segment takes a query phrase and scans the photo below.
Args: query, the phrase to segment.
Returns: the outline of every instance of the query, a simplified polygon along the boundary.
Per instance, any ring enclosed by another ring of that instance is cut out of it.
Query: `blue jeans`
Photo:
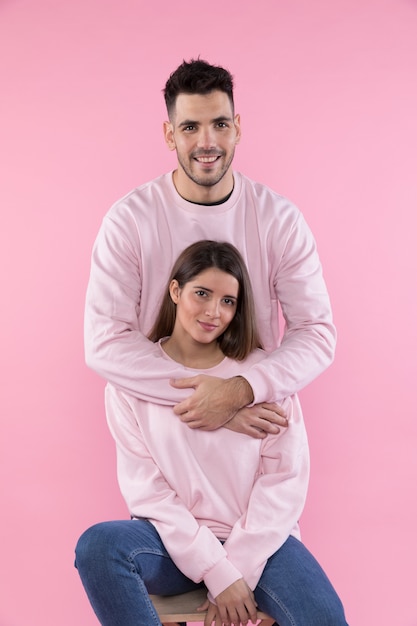
[[[90,528],[80,537],[76,549],[76,566],[91,604],[102,626],[162,626],[148,594],[172,595],[192,590],[200,586],[184,576],[171,560],[154,526],[146,520],[126,520],[100,523]],[[347,626],[342,605],[334,589],[321,567],[301,542],[291,536],[276,553],[270,557],[254,593],[259,608],[274,618],[279,626]]]

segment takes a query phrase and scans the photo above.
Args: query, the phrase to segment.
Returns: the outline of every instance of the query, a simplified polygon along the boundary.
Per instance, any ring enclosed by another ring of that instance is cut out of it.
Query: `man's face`
[[[174,179],[178,192],[187,199],[196,202],[216,201],[227,195],[233,189],[233,178],[231,168],[235,147],[240,139],[240,119],[238,115],[233,116],[232,106],[226,92],[214,91],[206,95],[188,94],[179,94],[170,121],[164,124],[165,139],[169,148],[177,151],[178,167]]]

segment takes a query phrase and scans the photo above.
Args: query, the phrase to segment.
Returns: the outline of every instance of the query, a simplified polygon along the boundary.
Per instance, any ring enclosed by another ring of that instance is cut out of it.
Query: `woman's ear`
[[[175,305],[176,304],[177,304],[179,297],[180,293],[180,289],[178,281],[175,279],[173,279],[170,284],[169,286],[169,290],[170,296]]]

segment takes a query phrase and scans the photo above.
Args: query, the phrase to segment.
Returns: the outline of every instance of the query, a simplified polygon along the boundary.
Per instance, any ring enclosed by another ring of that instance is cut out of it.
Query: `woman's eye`
[[[196,295],[201,296],[205,296],[206,294],[207,293],[201,290],[197,290],[199,291],[196,291]]]

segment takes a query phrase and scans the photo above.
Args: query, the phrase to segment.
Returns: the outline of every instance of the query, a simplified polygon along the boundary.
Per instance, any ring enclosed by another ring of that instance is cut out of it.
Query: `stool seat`
[[[197,611],[196,609],[203,604],[207,597],[207,591],[204,587],[193,591],[181,594],[171,596],[151,595],[149,596],[158,614],[160,620],[162,624],[192,621],[203,622],[207,611]],[[273,619],[263,612],[257,611],[258,619],[269,620],[270,626],[274,623]]]

